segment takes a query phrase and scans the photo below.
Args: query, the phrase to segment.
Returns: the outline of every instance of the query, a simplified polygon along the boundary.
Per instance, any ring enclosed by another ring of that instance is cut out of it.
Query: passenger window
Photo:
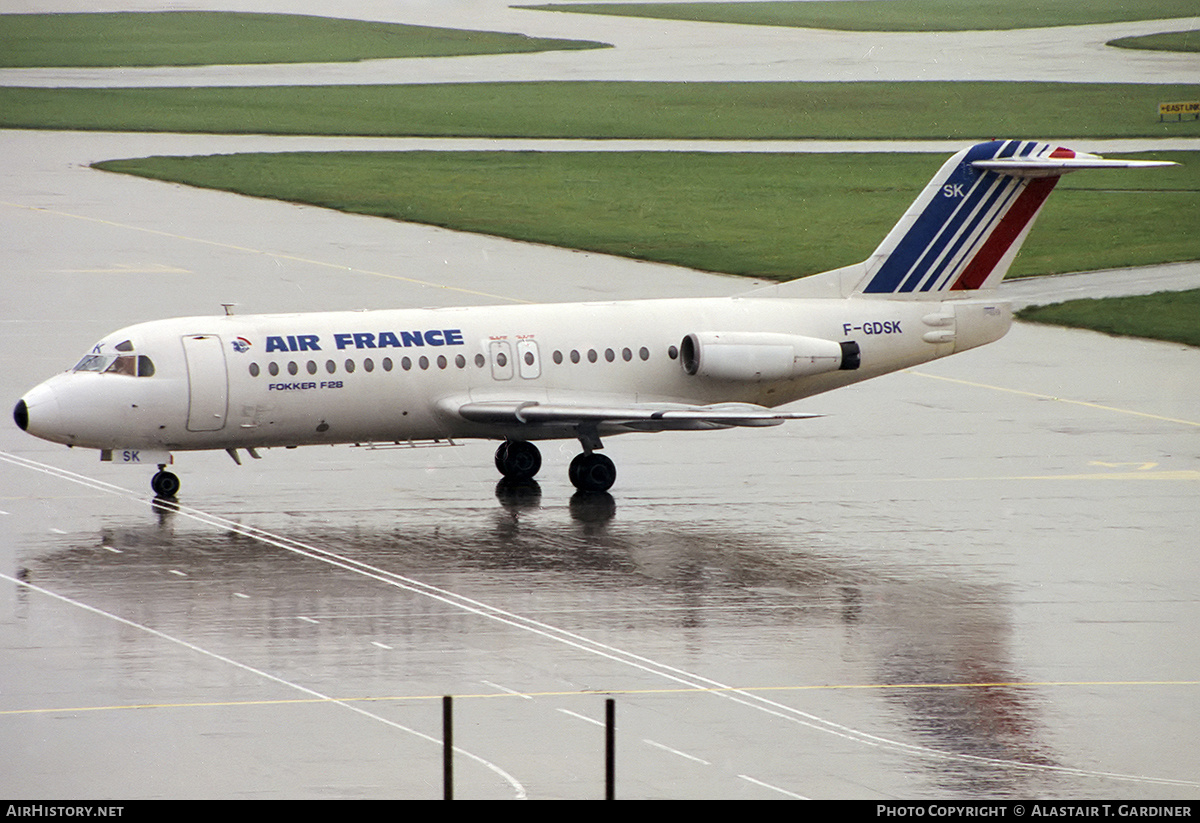
[[[389,372],[393,370],[393,361],[389,358],[384,358],[382,362],[382,366],[385,372]]]
[[[315,361],[309,360],[306,365],[307,372],[311,375],[315,375],[318,371],[318,367]]]
[[[646,361],[649,359],[650,355],[649,350],[645,347],[641,347],[639,351],[639,356],[641,360]]]
[[[260,374],[260,366],[256,363],[251,363],[249,366],[249,372],[252,377],[258,377]]]
[[[561,351],[555,350],[553,353],[552,358],[555,364],[562,364],[563,360],[563,356]]]
[[[287,368],[289,374],[295,376],[298,372],[298,364],[294,361],[289,361]]]
[[[336,371],[336,363],[329,359],[326,363],[326,369],[329,374],[334,374]]]
[[[271,376],[277,376],[279,373],[279,368],[277,362],[271,362],[268,366],[268,371]]]
[[[624,361],[628,362],[632,360],[632,351],[627,347],[622,349],[622,357]]]
[[[355,369],[355,364],[353,360],[347,359],[344,364],[345,371],[348,373],[353,373]]]
[[[370,358],[366,358],[363,365],[364,369],[368,372],[373,372],[374,368],[374,361]]]

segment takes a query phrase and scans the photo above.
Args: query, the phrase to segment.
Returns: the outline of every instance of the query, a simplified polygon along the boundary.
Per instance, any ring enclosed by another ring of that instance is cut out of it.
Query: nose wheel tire
[[[586,492],[605,492],[614,484],[616,477],[616,469],[612,460],[602,454],[593,452],[579,454],[572,461],[569,467],[568,474],[570,481],[578,490]]]
[[[157,497],[166,498],[171,498],[175,497],[181,486],[181,481],[175,474],[165,471],[160,471],[151,478],[151,486]]]
[[[537,473],[541,466],[541,455],[536,446],[526,441],[513,440],[502,443],[497,450],[495,456],[495,465],[499,472],[507,479],[517,481],[531,480]]]

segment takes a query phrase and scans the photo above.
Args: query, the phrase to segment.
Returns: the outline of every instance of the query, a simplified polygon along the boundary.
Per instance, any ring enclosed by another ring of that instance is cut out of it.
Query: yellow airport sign
[[[1159,108],[1160,122],[1165,116],[1172,115],[1176,115],[1181,121],[1184,115],[1190,115],[1200,119],[1200,101],[1189,101],[1187,102],[1165,102],[1159,104]]]

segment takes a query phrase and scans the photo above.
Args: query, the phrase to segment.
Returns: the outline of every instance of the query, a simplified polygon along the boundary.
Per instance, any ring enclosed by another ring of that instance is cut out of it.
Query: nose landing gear
[[[181,487],[181,480],[174,474],[165,470],[165,466],[160,464],[159,471],[151,478],[151,487],[157,497],[171,499],[175,497]]]

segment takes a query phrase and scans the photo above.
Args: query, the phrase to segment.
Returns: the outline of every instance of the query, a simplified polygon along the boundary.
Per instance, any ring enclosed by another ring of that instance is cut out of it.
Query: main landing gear
[[[605,492],[615,483],[616,469],[613,461],[606,456],[587,449],[585,444],[585,451],[574,458],[570,464],[568,474],[570,481],[578,490],[586,492]],[[528,481],[533,479],[541,465],[540,451],[531,442],[519,440],[507,440],[498,447],[495,456],[496,467],[505,478],[514,481]]]
[[[159,471],[151,478],[151,487],[157,497],[170,499],[175,498],[181,486],[181,480],[174,474],[165,470],[165,466],[159,466]]]

